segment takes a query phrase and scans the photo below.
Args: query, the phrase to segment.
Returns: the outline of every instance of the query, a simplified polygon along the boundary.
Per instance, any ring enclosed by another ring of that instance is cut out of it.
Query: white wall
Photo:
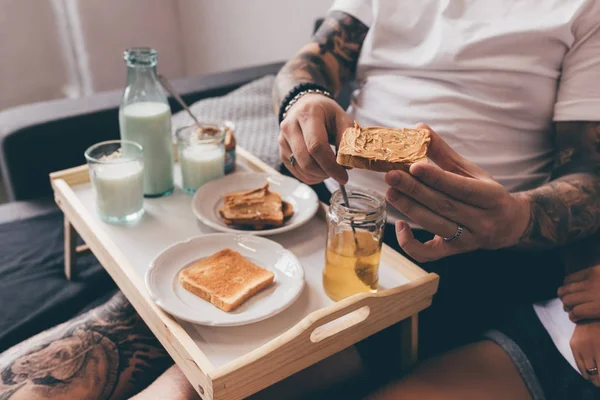
[[[125,66],[121,56],[126,47],[144,45],[159,49],[159,70],[170,78],[228,70],[289,59],[311,37],[315,19],[324,16],[333,0],[0,0],[0,109],[22,104],[62,97],[78,97],[100,91],[121,88],[125,81]]]
[[[185,73],[189,75],[213,72],[285,60],[292,56],[296,51],[310,39],[315,20],[325,15],[333,0],[179,0],[180,15],[183,31],[186,36],[184,43]]]

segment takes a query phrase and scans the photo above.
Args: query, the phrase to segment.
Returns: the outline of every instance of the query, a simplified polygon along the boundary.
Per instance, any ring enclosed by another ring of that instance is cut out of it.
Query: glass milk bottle
[[[174,187],[173,170],[173,148],[171,132],[171,111],[166,97],[158,80],[156,71],[157,57],[156,50],[149,48],[132,48],[125,51],[124,56],[127,67],[127,83],[123,96],[119,112],[119,118],[121,138],[138,143],[144,148],[144,197],[160,197],[172,193]]]

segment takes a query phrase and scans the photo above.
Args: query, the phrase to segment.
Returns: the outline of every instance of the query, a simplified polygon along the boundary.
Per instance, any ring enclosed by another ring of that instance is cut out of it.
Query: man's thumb
[[[424,123],[420,123],[415,126],[415,129],[427,129],[430,133],[431,139],[427,153],[427,157],[441,168],[447,171],[455,173],[463,176],[475,178],[491,179],[492,176],[475,164],[469,161],[460,155],[430,127]]]

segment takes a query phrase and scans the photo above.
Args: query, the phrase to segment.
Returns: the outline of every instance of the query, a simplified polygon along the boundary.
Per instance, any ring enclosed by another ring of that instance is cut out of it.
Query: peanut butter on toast
[[[269,190],[269,183],[259,188],[241,192],[236,192],[225,195],[223,207],[218,211],[226,224],[250,228],[258,230],[270,226],[280,226],[293,215],[294,211],[292,205],[282,200],[279,194]]]
[[[211,303],[224,311],[229,312],[238,307],[250,298],[274,282],[274,274],[270,271],[255,264],[244,257],[238,252],[231,249],[224,249],[211,256],[193,263],[179,272],[179,281],[183,288]]]
[[[383,172],[394,170],[408,170],[413,163],[420,162],[427,162],[426,155],[431,138],[428,129],[395,129],[375,126],[362,128],[355,122],[354,126],[345,130],[338,149],[337,162],[341,165],[351,167]]]

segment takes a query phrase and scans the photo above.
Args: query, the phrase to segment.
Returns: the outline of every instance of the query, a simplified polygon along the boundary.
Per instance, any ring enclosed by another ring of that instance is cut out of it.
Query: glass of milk
[[[127,67],[127,84],[123,94],[119,112],[119,119],[121,139],[133,141],[140,144],[144,150],[144,196],[149,197],[160,197],[172,193],[174,187],[173,170],[173,141],[171,127],[171,112],[166,96],[158,79],[156,69],[158,56],[156,50],[149,48],[132,48],[125,51],[124,56]]]
[[[224,143],[225,133],[225,129],[224,125],[207,123],[199,125],[192,125],[180,128],[176,132],[178,147],[179,161],[181,168],[183,190],[192,194],[204,184],[210,181],[224,176],[225,172],[225,148]]]
[[[85,154],[88,164],[90,177],[95,194],[97,214],[106,222],[118,224],[135,222],[140,219],[144,212],[143,205],[144,190],[143,185],[144,162],[142,146],[135,142],[124,140],[112,140],[96,144],[87,149]]]

